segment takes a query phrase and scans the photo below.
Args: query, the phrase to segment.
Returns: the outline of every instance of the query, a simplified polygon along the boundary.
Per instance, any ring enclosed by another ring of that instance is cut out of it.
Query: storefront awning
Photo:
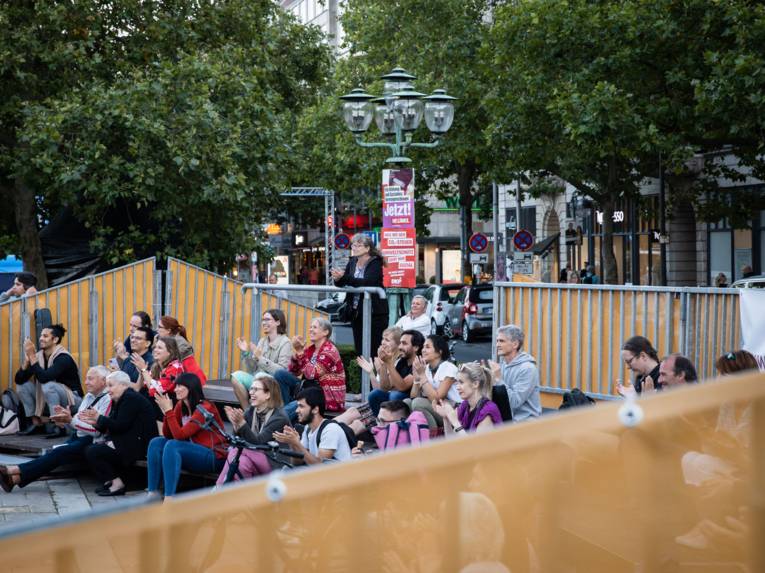
[[[560,233],[558,232],[548,237],[543,240],[538,242],[533,245],[532,250],[533,254],[538,256],[545,257],[548,253],[559,241]]]

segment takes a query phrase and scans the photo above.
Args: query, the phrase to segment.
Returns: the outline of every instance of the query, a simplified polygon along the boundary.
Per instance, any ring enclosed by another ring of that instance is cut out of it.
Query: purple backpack
[[[394,449],[400,447],[410,445],[418,445],[430,439],[430,430],[426,419],[422,412],[416,411],[410,414],[407,419],[393,423],[383,427],[374,427],[371,431],[380,450]]]

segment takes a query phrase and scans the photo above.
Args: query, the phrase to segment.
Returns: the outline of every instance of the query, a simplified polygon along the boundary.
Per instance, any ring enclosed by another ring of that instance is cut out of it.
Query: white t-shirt
[[[431,332],[430,320],[427,314],[423,314],[418,317],[413,319],[407,313],[398,320],[395,326],[402,328],[402,330],[416,330],[422,333],[424,337],[430,336]]]
[[[351,451],[345,434],[338,424],[334,423],[326,424],[321,436],[321,444],[317,445],[316,438],[318,430],[309,432],[311,426],[305,426],[302,436],[301,441],[304,447],[314,456],[318,456],[319,449],[334,450],[334,454],[331,459],[338,461],[342,461],[351,459]]]
[[[456,381],[458,374],[458,367],[452,363],[447,361],[443,361],[439,365],[434,375],[431,371],[430,367],[426,367],[426,375],[427,381],[431,383],[434,388],[438,389],[442,381],[448,377],[452,378]],[[461,402],[461,399],[456,389],[456,382],[448,389],[447,398],[456,404]]]

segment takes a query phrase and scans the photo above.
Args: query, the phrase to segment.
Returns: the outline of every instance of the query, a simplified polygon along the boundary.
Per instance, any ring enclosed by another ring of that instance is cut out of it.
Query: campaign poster
[[[384,287],[389,288],[413,288],[416,283],[417,248],[415,230],[414,228],[401,229],[391,228],[382,228],[381,233],[381,250],[386,262],[384,269]]]
[[[383,223],[383,228],[414,228],[415,224],[414,217],[414,193],[415,185],[413,169],[385,169],[383,173],[382,189]]]
[[[761,371],[765,371],[765,322],[761,319],[765,312],[765,292],[760,289],[740,289],[740,318],[743,341],[743,348],[753,354]]]

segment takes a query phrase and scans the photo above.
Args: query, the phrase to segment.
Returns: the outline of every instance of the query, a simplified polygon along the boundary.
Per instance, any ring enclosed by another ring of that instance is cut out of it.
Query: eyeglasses
[[[382,417],[378,417],[376,420],[378,424],[382,426],[396,423],[400,420],[386,420]]]
[[[634,355],[628,359],[626,359],[624,360],[625,364],[629,367],[633,361],[637,358],[637,355]]]
[[[250,388],[250,392],[256,392],[260,391],[265,392],[265,388],[263,387],[259,387],[253,386]]]

